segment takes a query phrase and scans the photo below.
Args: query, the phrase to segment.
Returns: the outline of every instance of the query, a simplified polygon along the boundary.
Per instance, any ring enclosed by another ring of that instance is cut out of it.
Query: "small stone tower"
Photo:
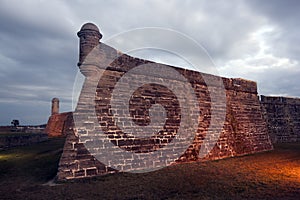
[[[99,31],[98,27],[92,23],[87,23],[83,25],[77,35],[80,39],[79,59],[78,67],[79,66],[83,63],[83,62],[86,56],[99,44],[99,40],[102,38],[102,34]]]
[[[59,114],[59,99],[57,98],[53,98],[52,100],[51,115]]]
[[[72,130],[74,126],[72,112],[67,112],[59,113],[59,99],[57,98],[53,98],[52,101],[51,112],[51,116],[49,117],[45,131],[48,135],[50,137],[55,137],[66,136],[70,130]]]

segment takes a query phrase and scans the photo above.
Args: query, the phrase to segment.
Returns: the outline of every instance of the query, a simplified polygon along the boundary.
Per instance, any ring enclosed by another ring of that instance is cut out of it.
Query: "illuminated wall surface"
[[[78,65],[85,78],[76,109],[73,114],[75,130],[65,129],[67,137],[62,156],[59,165],[58,180],[87,177],[120,171],[141,172],[155,170],[170,164],[193,161],[213,160],[265,151],[273,149],[263,112],[257,93],[257,86],[255,82],[241,79],[230,79],[160,64],[122,54],[111,47],[99,42],[102,36],[96,26],[92,24],[85,24],[78,34],[80,41],[80,56]],[[162,123],[152,119],[161,119]],[[67,117],[69,123],[71,119]]]

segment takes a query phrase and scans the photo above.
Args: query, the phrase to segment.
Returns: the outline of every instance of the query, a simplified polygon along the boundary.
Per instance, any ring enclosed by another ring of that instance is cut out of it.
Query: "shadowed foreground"
[[[46,183],[53,179],[56,173],[59,158],[61,154],[64,141],[63,138],[49,140],[35,145],[16,148],[4,151],[0,151],[0,185],[1,199],[216,199],[239,199],[243,198],[276,199],[297,199],[300,195],[300,143],[277,145],[274,151],[216,161],[200,163],[189,163],[171,166],[154,172],[139,174],[123,173],[107,175],[102,177],[59,183],[58,185],[50,186]]]

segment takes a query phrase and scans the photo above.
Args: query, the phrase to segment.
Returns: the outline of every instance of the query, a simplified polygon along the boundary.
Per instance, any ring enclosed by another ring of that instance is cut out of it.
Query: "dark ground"
[[[300,143],[285,144],[276,146],[274,151],[216,161],[197,163],[189,163],[170,166],[160,170],[152,172],[140,174],[123,173],[107,175],[102,177],[80,180],[64,182],[54,186],[44,185],[55,176],[57,168],[58,161],[61,154],[64,141],[64,138],[57,138],[38,144],[25,147],[20,147],[4,151],[0,151],[0,199],[104,199],[300,199]]]

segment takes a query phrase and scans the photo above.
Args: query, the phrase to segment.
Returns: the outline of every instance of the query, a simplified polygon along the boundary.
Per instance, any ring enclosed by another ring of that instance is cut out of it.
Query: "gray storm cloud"
[[[90,21],[98,25],[105,41],[112,36],[135,28],[150,27],[157,27],[175,30],[192,38],[206,49],[216,65],[220,75],[228,77],[241,77],[257,81],[260,93],[266,95],[300,96],[299,81],[300,72],[299,68],[300,42],[299,14],[300,2],[295,0],[249,1],[157,1],[68,1],[9,1],[3,0],[0,4],[0,76],[1,80],[0,95],[0,125],[7,125],[14,118],[19,118],[22,124],[38,124],[45,123],[50,113],[50,100],[54,97],[60,98],[62,103],[61,107],[63,111],[71,111],[73,85],[77,71],[78,47],[78,40],[76,33],[83,23]],[[132,54],[177,66],[188,67],[176,57],[163,54],[159,51],[139,51]],[[145,37],[139,38],[132,38],[113,47],[120,49],[126,47],[133,43],[145,42],[150,38]],[[191,49],[184,49],[184,45],[172,40],[170,45],[187,53],[192,57],[198,57]]]

